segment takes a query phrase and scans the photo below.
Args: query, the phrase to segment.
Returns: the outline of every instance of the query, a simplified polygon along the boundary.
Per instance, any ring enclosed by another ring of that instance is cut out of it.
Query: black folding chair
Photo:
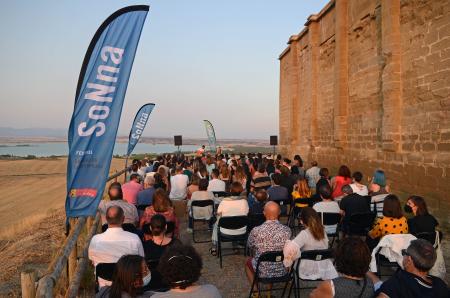
[[[328,226],[336,225],[336,227],[340,222],[341,218],[341,214],[339,213],[329,213],[323,212],[325,213],[319,213],[320,217],[321,215],[322,223],[323,225]],[[336,238],[339,239],[339,234],[337,226],[334,233],[327,233],[327,237],[332,237],[333,239],[329,247],[333,247],[334,242]]]
[[[416,238],[424,239],[428,241],[435,246],[437,246],[436,239],[436,233],[439,233],[439,240],[442,241],[443,235],[444,234],[440,231],[436,231],[432,232],[426,232],[416,233],[414,236],[418,237]]]
[[[281,297],[284,297],[285,292],[287,288],[289,282],[292,282],[293,276],[290,271],[291,270],[286,270],[286,273],[284,275],[277,277],[260,277],[260,266],[263,262],[266,263],[273,263],[284,269],[283,258],[284,260],[283,251],[270,251],[262,254],[258,259],[254,277],[252,285],[249,294],[249,298],[252,296],[254,287],[256,284],[257,288],[259,297],[262,297],[261,292],[284,289],[283,290]],[[273,288],[266,290],[261,290],[261,284],[273,284],[275,283],[285,283],[284,288]]]
[[[297,219],[299,218],[301,211],[304,207],[299,207],[295,205],[298,204],[305,204],[309,207],[313,206],[312,205],[312,202],[310,198],[299,198],[293,200],[289,215],[288,223],[287,224],[293,231],[293,235],[297,235],[294,233],[296,228],[300,229],[300,226],[296,226]]]
[[[95,280],[96,284],[95,289],[97,293],[99,289],[99,287],[98,279],[101,278],[104,280],[108,281],[112,281],[115,269],[116,263],[100,263],[96,265],[95,270]]]
[[[126,231],[136,234],[139,234],[135,225],[130,223],[125,223],[123,225],[122,223],[122,228],[125,232]],[[108,228],[108,224],[103,224],[101,229],[103,234]]]
[[[264,214],[260,213],[256,213],[254,214],[249,214],[248,216],[249,220],[248,229],[248,233],[250,233],[253,228],[258,226],[262,224],[266,221]]]
[[[313,250],[305,251],[301,252],[301,256],[294,265],[294,269],[293,273],[294,277],[294,283],[292,283],[290,288],[288,297],[290,297],[292,289],[294,289],[294,297],[300,297],[300,289],[310,289],[315,288],[315,286],[311,287],[300,287],[300,281],[323,281],[323,279],[306,279],[300,278],[300,264],[302,260],[320,261],[328,259],[333,259],[333,249],[324,249],[322,250]]]
[[[397,272],[400,268],[399,264],[397,262],[393,262],[389,261],[386,257],[377,252],[375,255],[376,262],[377,268],[377,276],[381,279],[382,276],[391,276],[394,274],[382,274],[382,268],[396,268],[395,272],[396,270]]]
[[[222,243],[227,242],[242,242],[245,248],[248,235],[247,230],[243,234],[235,235],[231,235],[225,234],[221,232],[221,228],[232,230],[235,230],[243,228],[247,228],[248,224],[248,216],[231,216],[229,217],[222,217],[219,219],[217,232],[218,234],[218,256],[220,260],[220,266],[222,269],[222,260],[223,256],[222,249]]]
[[[231,193],[224,191],[214,191],[213,193],[215,197],[227,197],[231,196]]]
[[[146,208],[150,206],[151,205],[138,205],[137,208],[137,210],[141,211],[145,211]]]
[[[196,219],[194,216],[194,209],[197,208],[204,208],[210,206],[211,206],[212,210],[212,214],[214,214],[214,201],[212,200],[194,200],[192,201],[191,202],[190,211],[190,215],[192,222],[192,234],[193,242],[196,243],[203,243],[210,242],[211,237],[208,238],[208,240],[198,241],[196,241],[195,236],[195,232],[208,231],[212,231],[209,227],[210,219]],[[207,224],[208,225],[208,229],[195,229],[195,222],[202,222]]]
[[[290,212],[292,208],[292,199],[290,198],[286,198],[288,199],[280,200],[271,200],[274,202],[280,205],[281,211],[280,218],[282,217],[286,217],[287,219],[287,224],[289,223],[290,213]],[[288,206],[291,209],[287,210]]]
[[[362,236],[366,236],[367,234],[370,230],[372,226],[376,216],[376,214],[371,212],[366,212],[368,213],[356,213],[351,215],[347,224],[346,233],[346,234],[351,235]]]

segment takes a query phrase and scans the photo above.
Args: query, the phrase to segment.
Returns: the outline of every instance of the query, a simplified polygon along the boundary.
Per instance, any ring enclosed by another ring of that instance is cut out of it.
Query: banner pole
[[[127,169],[128,165],[128,161],[129,155],[126,156],[125,165],[125,169]],[[124,182],[122,183],[126,183],[127,173],[127,171],[125,171],[124,176]]]

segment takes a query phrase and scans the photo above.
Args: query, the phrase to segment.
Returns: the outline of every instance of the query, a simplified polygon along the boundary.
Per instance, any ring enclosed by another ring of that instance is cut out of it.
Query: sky
[[[308,16],[318,12],[329,0],[228,0],[224,1],[202,0],[191,0],[119,1],[115,0],[39,1],[10,1],[1,2],[0,20],[0,127],[29,128],[50,128],[67,130],[72,114],[76,86],[83,58],[89,43],[98,27],[110,14],[124,6],[138,4],[149,4],[150,8],[137,51],[126,95],[118,135],[127,135],[137,110],[145,103],[152,102],[156,105],[143,136],[151,137],[169,137],[180,134],[186,137],[206,137],[202,119],[209,119],[213,124],[218,138],[266,139],[271,135],[278,134],[279,55],[286,47],[289,36],[300,32]]]

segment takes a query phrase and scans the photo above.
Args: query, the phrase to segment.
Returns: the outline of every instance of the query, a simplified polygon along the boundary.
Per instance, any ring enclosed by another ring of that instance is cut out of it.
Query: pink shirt
[[[139,191],[143,190],[143,186],[141,184],[134,181],[130,181],[122,185],[123,199],[129,203],[135,205],[137,204],[137,195]]]

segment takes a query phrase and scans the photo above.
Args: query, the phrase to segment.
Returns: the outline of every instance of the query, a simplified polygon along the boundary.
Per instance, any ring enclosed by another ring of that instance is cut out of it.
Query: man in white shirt
[[[332,191],[330,185],[326,184],[322,184],[324,185],[320,185],[319,189],[317,191],[322,199],[322,202],[319,202],[313,205],[313,208],[316,212],[321,213],[340,213],[340,209],[338,203],[333,200],[332,195]],[[324,225],[326,233],[329,234],[335,233],[337,228],[337,225]]]
[[[225,182],[219,179],[218,179],[220,174],[218,169],[213,169],[211,173],[211,177],[213,178],[209,181],[208,189],[206,190],[213,192],[224,192],[226,187],[226,186]]]
[[[308,186],[313,189],[315,189],[317,181],[320,179],[320,173],[319,175],[320,169],[317,162],[318,161],[312,161],[311,164],[311,168],[307,169],[305,174],[308,182]]]
[[[124,231],[121,227],[124,221],[124,211],[118,206],[110,206],[106,212],[106,219],[108,223],[108,228],[104,233],[93,236],[89,246],[88,253],[89,258],[95,267],[100,263],[116,263],[122,255],[139,255],[144,257],[144,252],[141,240],[136,234]],[[99,278],[99,287],[111,285],[111,282]]]
[[[352,176],[353,178],[353,183],[351,184],[350,185],[353,191],[353,193],[356,193],[362,196],[367,196],[368,194],[368,190],[367,186],[361,183],[363,176],[361,172],[357,171],[358,172],[354,172]]]
[[[181,166],[177,166],[175,175],[170,177],[171,186],[171,190],[169,195],[170,199],[175,200],[182,200],[186,198],[187,194],[187,188],[189,180],[188,176],[183,174],[183,169]]]

